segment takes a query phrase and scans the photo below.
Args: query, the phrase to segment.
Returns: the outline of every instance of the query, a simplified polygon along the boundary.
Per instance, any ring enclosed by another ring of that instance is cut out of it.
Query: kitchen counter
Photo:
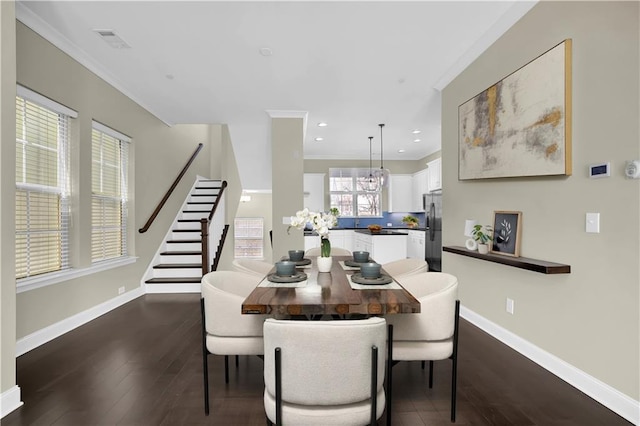
[[[381,230],[381,231],[385,232],[385,235],[404,234],[411,230],[418,231],[425,231],[429,228],[421,227],[412,228],[404,227],[388,227]],[[350,230],[357,232],[374,235],[382,235],[380,234],[373,234],[366,228],[342,227],[335,227],[329,231]],[[308,230],[304,230],[304,236],[317,236],[316,232]]]
[[[356,233],[360,233],[373,236],[379,236],[400,235],[406,235],[406,233],[394,231],[387,229],[381,229],[380,232],[371,232],[370,230],[366,229],[356,229],[354,230]]]

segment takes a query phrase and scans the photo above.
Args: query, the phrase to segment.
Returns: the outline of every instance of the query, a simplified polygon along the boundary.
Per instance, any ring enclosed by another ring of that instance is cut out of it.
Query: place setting
[[[374,289],[380,286],[385,286],[385,288],[401,288],[394,281],[392,277],[381,272],[381,265],[375,262],[366,262],[360,264],[360,272],[355,272],[349,276],[350,286],[355,289]]]
[[[290,250],[288,251],[289,257],[288,261],[294,262],[297,267],[302,267],[306,266],[311,265],[312,261],[308,258],[304,258],[305,251],[303,250]]]
[[[348,267],[355,268],[359,269],[362,264],[365,263],[370,262],[369,257],[369,252],[365,251],[355,251],[351,254],[353,255],[353,259],[345,260],[344,265]]]
[[[283,260],[275,263],[275,267],[276,271],[267,275],[266,279],[258,286],[265,287],[275,286],[274,285],[290,287],[301,287],[305,286],[308,277],[306,273],[296,269],[296,262],[289,260]]]

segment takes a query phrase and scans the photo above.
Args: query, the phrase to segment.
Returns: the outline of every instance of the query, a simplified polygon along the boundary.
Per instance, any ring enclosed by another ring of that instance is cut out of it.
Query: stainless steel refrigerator
[[[441,272],[442,246],[442,190],[437,190],[424,195],[423,200],[425,208],[427,222],[427,226],[425,242],[425,259],[428,263],[429,267],[429,271]]]

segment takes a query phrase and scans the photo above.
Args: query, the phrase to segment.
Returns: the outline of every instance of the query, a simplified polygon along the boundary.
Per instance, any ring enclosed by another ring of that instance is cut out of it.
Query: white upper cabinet
[[[428,193],[428,168],[420,171],[413,174],[412,184],[413,182],[412,191],[412,208],[410,211],[416,212],[420,212],[424,211],[423,200],[423,194]]]
[[[436,190],[442,189],[441,176],[441,158],[439,158],[434,160],[427,163],[428,179],[428,192]]]
[[[389,183],[389,203],[388,210],[391,212],[408,212],[413,210],[413,180],[412,175],[391,175]]]
[[[310,208],[309,210],[318,212],[325,211],[324,206],[324,187],[325,173],[304,173],[303,180],[304,202],[304,207]]]

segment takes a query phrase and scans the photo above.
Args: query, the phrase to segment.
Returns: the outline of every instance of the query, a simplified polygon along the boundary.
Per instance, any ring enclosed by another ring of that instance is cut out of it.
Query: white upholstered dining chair
[[[241,315],[241,304],[259,282],[260,278],[247,274],[234,271],[214,271],[203,276],[201,283],[201,295],[203,362],[204,393],[205,413],[209,415],[208,355],[223,355],[225,359],[225,383],[229,382],[228,361],[228,355],[253,355],[262,356],[264,349],[264,344],[262,334],[264,320],[269,316],[265,315]]]
[[[232,262],[232,270],[249,274],[254,275],[260,278],[264,278],[270,271],[274,266],[273,264],[263,261],[251,259],[234,259]]]
[[[279,425],[374,425],[385,409],[385,392],[383,386],[386,365],[387,329],[385,319],[376,317],[363,320],[319,321],[300,321],[267,319],[264,324],[264,379],[265,383],[264,402],[268,423]]]
[[[451,421],[455,423],[458,339],[459,305],[457,298],[458,281],[456,277],[450,274],[437,272],[424,272],[403,277],[400,284],[419,300],[421,312],[413,314],[391,315],[385,316],[388,323],[393,325],[393,364],[402,361],[424,361],[429,361],[429,387],[433,387],[433,361],[452,359],[451,373]]]
[[[422,259],[412,258],[405,259],[400,259],[382,264],[382,268],[392,277],[397,280],[402,277],[428,271],[428,265],[426,261]]]
[[[351,251],[348,250],[340,247],[331,247],[331,255],[334,256],[350,256],[352,255]],[[319,247],[309,248],[305,253],[305,257],[309,257],[320,256],[321,254],[321,248]]]

